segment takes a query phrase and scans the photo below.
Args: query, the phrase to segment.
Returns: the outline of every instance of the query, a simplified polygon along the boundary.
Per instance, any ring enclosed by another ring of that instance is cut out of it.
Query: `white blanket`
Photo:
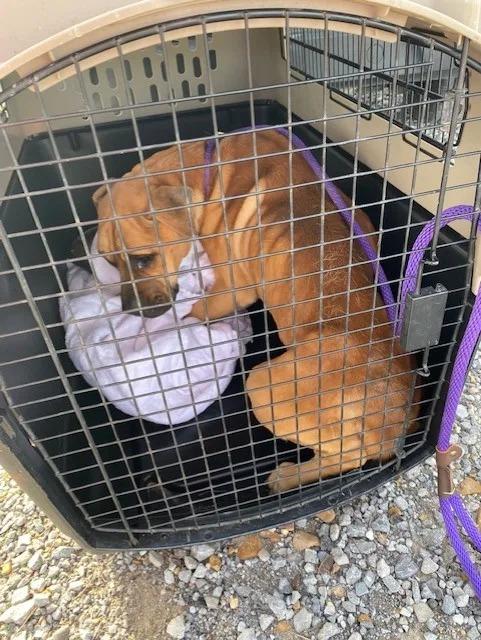
[[[214,277],[207,255],[198,240],[180,265],[178,281],[179,290],[174,304],[175,308],[156,318],[144,318],[122,312],[118,270],[96,252],[96,238],[92,244],[91,255],[94,275],[72,263],[68,264],[67,276],[69,292],[60,298],[60,314],[65,327],[67,348],[72,362],[90,385],[99,389],[105,397],[124,413],[162,424],[178,424],[192,419],[216,400],[229,384],[238,358],[243,355],[252,332],[249,318],[241,315],[206,325],[188,315],[193,305],[213,285]]]

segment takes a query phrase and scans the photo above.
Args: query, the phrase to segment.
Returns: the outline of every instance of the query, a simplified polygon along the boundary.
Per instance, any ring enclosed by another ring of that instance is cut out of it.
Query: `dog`
[[[141,305],[146,316],[164,313],[175,298],[178,267],[195,236],[201,240],[214,270],[215,286],[193,306],[192,315],[202,320],[224,317],[261,299],[275,321],[285,352],[252,368],[245,385],[255,417],[275,436],[312,449],[314,456],[304,463],[282,463],[270,475],[267,482],[272,492],[286,491],[306,483],[362,467],[368,461],[385,461],[392,457],[398,444],[413,427],[417,413],[413,357],[403,354],[373,283],[372,269],[349,229],[301,153],[291,152],[285,136],[275,131],[257,131],[255,143],[250,132],[222,137],[215,157],[220,164],[212,170],[205,194],[204,142],[186,143],[157,152],[113,184],[110,194],[103,185],[93,195],[99,221],[99,250],[117,266],[122,276],[122,309],[133,312]],[[375,230],[365,212],[356,209],[356,219],[375,244]]]

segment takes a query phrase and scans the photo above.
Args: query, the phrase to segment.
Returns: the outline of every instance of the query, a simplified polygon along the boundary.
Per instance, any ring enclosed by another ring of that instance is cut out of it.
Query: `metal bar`
[[[462,101],[466,99],[466,91],[464,87],[468,56],[469,42],[468,38],[463,38],[462,45],[462,51],[460,60],[459,73],[454,96],[450,122],[449,134],[444,158],[443,171],[440,185],[438,205],[435,220],[435,227],[431,244],[430,256],[428,264],[436,265],[438,261],[436,251],[439,236],[441,221],[441,214],[444,208],[445,195],[450,169],[451,161],[455,153],[454,145],[460,108]]]

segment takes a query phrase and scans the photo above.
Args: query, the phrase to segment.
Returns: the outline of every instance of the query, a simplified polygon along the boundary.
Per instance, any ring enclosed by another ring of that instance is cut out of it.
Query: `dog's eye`
[[[131,255],[130,260],[133,268],[139,270],[145,269],[147,267],[151,264],[154,258],[154,254],[147,254],[143,255]]]

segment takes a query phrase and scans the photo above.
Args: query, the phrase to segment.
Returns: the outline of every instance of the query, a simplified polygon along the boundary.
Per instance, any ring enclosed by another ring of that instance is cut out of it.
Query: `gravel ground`
[[[434,463],[431,459],[399,479],[346,506],[288,526],[216,545],[203,545],[188,550],[91,556],[59,533],[4,472],[0,472],[0,638],[12,640],[181,640],[329,640],[396,639],[417,640],[481,638],[481,604],[476,601],[447,543],[435,499]],[[475,515],[481,489],[481,449],[477,431],[480,423],[479,394],[481,383],[481,358],[474,363],[458,413],[456,438],[467,446],[468,452],[459,465],[460,487]]]

